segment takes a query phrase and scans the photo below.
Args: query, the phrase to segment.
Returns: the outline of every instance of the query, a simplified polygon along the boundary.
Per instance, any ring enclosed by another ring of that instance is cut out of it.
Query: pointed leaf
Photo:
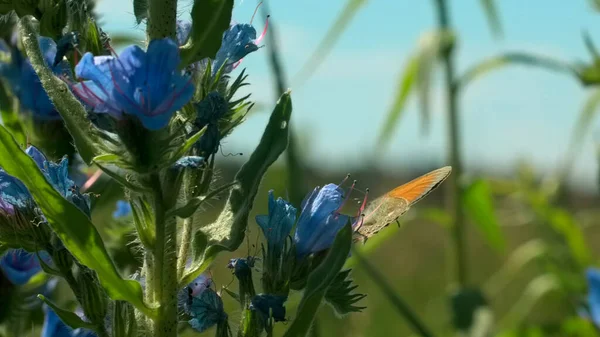
[[[230,26],[233,6],[233,0],[195,0],[191,11],[192,25],[188,42],[181,50],[182,62],[183,66],[207,57],[213,59],[215,58],[217,52],[221,46],[223,34]]]
[[[505,240],[495,213],[495,209],[493,203],[493,198],[490,186],[486,181],[480,179],[474,181],[464,190],[462,202],[466,212],[479,229],[489,245],[499,252],[505,251]]]
[[[502,37],[503,33],[498,11],[496,5],[496,0],[480,0],[480,3],[484,12],[486,16],[491,30],[493,35],[498,38]]]
[[[148,0],[133,0],[133,5],[134,15],[136,19],[137,24],[139,24],[148,17]]]
[[[208,261],[212,260],[219,251],[226,250],[233,251],[239,247],[243,241],[248,221],[248,217],[250,212],[261,181],[268,168],[274,163],[287,147],[289,124],[292,111],[292,104],[289,90],[282,95],[272,113],[269,121],[258,145],[248,160],[241,168],[234,180],[237,184],[231,191],[223,211],[215,222],[203,228],[202,231],[207,235],[210,246],[205,255],[204,262],[185,276],[181,284],[188,284],[200,274]]]
[[[359,11],[367,2],[367,0],[347,0],[346,4],[333,24],[318,45],[316,49],[307,62],[304,64],[293,82],[298,83],[297,85],[300,85],[311,77],[327,56],[331,51],[342,34]]]
[[[349,269],[339,273],[329,287],[325,295],[325,301],[330,304],[338,315],[345,315],[352,312],[359,312],[366,308],[354,305],[366,296],[366,295],[353,292],[358,287],[353,284],[350,274],[351,270]]]
[[[25,16],[19,22],[19,30],[21,34],[24,47],[34,69],[39,77],[43,87],[63,119],[66,127],[73,139],[76,147],[83,160],[88,164],[92,163],[92,158],[99,154],[98,146],[94,142],[94,128],[91,122],[87,118],[87,114],[84,108],[81,104],[70,92],[67,85],[53,74],[51,70],[46,65],[38,44],[37,34],[31,21],[31,17]]]
[[[83,321],[79,316],[72,312],[63,309],[59,307],[51,301],[42,295],[38,295],[38,298],[45,302],[56,314],[61,320],[63,322],[67,325],[73,329],[83,328],[88,329],[94,329],[95,327],[93,324]]]
[[[322,263],[310,273],[302,298],[298,307],[297,313],[295,318],[285,333],[283,337],[303,337],[307,335],[314,319],[329,287],[336,278],[343,266],[350,252],[353,231],[350,223],[347,223],[338,233],[334,242]]]
[[[554,58],[541,55],[537,55],[523,52],[510,52],[488,58],[475,65],[470,68],[458,79],[456,84],[458,89],[463,89],[473,81],[494,70],[500,69],[510,65],[521,65],[540,68],[555,72],[578,76],[577,75],[576,69],[568,63]]]
[[[419,69],[419,58],[415,55],[410,58],[405,66],[405,67],[398,80],[398,84],[394,101],[390,109],[387,113],[387,117],[383,125],[382,131],[380,133],[378,143],[380,146],[389,141],[390,137],[397,126],[404,110],[409,95],[412,90],[416,80]]]
[[[153,311],[146,307],[142,300],[142,290],[140,284],[135,281],[122,279],[112,261],[98,232],[87,216],[73,204],[62,197],[46,179],[32,158],[23,152],[10,134],[4,127],[0,126],[0,166],[9,174],[22,181],[32,195],[34,200],[42,211],[52,229],[58,236],[66,248],[84,265],[96,271],[100,280],[110,297],[116,300],[127,300],[147,315],[152,315]]]

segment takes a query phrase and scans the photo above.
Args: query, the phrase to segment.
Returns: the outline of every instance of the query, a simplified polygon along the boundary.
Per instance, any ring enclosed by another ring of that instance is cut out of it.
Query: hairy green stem
[[[177,274],[178,280],[182,278],[184,272],[186,267],[186,263],[189,256],[190,247],[192,238],[193,214],[190,218],[184,219],[181,237],[179,250],[177,260]]]
[[[177,1],[178,0],[148,0],[148,10],[147,33],[149,40],[156,39],[161,39],[167,37],[176,38]]]
[[[442,59],[445,77],[444,79],[446,95],[448,100],[448,137],[450,164],[454,173],[448,178],[447,193],[447,206],[451,213],[453,221],[452,231],[452,235],[456,258],[457,283],[463,288],[467,283],[466,243],[464,229],[464,212],[461,203],[461,198],[463,191],[460,181],[463,169],[460,145],[460,134],[458,117],[458,100],[459,92],[456,85],[456,78],[454,55],[454,47],[451,45],[442,49]],[[438,27],[441,31],[447,31],[451,30],[451,25],[448,8],[446,0],[435,0],[437,13]]]
[[[178,289],[177,280],[176,221],[174,217],[166,217],[166,210],[160,180],[157,174],[153,174],[151,178],[154,191],[154,203],[155,221],[156,241],[153,272],[154,278],[154,297],[159,306],[159,313],[154,322],[154,337],[168,337],[177,336],[177,295]]]

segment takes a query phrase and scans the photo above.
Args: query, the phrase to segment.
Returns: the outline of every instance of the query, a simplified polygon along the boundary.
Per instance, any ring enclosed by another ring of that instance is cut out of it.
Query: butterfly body
[[[451,172],[451,167],[447,166],[430,172],[411,181],[395,188],[378,198],[368,204],[364,212],[364,217],[356,228],[354,241],[360,241],[365,242],[370,237],[376,234],[391,223],[397,221],[399,217],[406,213],[410,208],[413,205],[423,198],[436,188],[448,177]]]

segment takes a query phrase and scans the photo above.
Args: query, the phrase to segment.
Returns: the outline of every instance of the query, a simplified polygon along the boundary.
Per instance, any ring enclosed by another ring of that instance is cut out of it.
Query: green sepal
[[[313,321],[324,298],[327,290],[334,281],[343,267],[350,252],[353,230],[349,221],[338,233],[324,260],[310,273],[303,296],[298,307],[297,313],[295,318],[285,333],[283,337],[305,337],[309,331]]]
[[[68,15],[66,1],[64,0],[60,0],[56,3],[46,11],[44,13],[40,21],[40,34],[43,36],[51,37],[55,39],[59,38],[62,34],[63,29],[67,24]]]
[[[45,302],[57,315],[61,320],[63,322],[67,325],[73,329],[83,328],[92,330],[96,327],[91,323],[83,321],[79,316],[74,313],[59,307],[51,301],[44,296],[40,294],[38,298]]]
[[[227,288],[223,288],[224,291],[233,299],[237,302],[241,304],[241,302],[240,295],[232,291]]]
[[[353,291],[359,286],[354,285],[350,277],[351,268],[339,273],[329,287],[325,295],[325,300],[334,310],[339,315],[345,315],[354,312],[360,312],[367,307],[363,307],[354,305],[367,296],[363,294],[353,293]]]

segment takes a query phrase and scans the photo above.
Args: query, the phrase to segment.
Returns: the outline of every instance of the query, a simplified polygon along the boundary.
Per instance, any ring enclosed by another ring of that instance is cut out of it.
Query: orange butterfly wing
[[[430,172],[415,179],[392,190],[386,194],[388,197],[395,198],[401,198],[406,199],[411,206],[422,199],[438,186],[448,177],[451,172],[451,167],[447,166]]]
[[[413,205],[427,195],[442,183],[448,177],[451,172],[451,167],[447,166],[430,172],[396,188],[370,203],[365,211],[364,223],[357,230],[357,236],[354,241],[366,241],[367,238],[375,234],[402,215]]]

